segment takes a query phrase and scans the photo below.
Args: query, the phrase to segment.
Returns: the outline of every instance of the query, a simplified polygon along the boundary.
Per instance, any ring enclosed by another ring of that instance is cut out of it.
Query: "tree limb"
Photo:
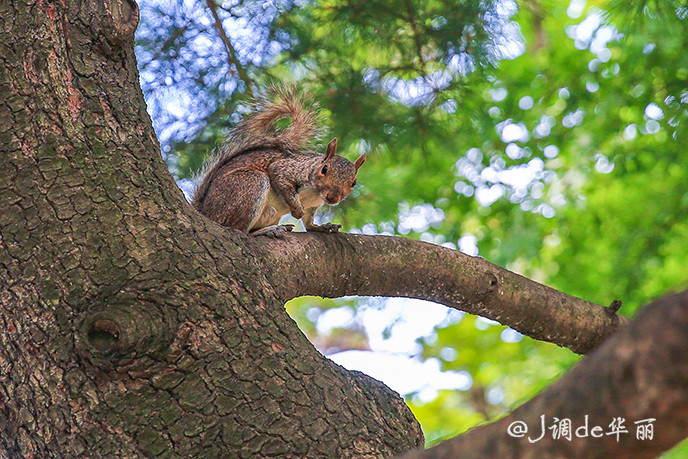
[[[414,298],[434,301],[450,307],[495,320],[535,339],[547,341],[566,347],[577,353],[587,353],[613,334],[625,319],[615,314],[609,314],[605,307],[563,293],[518,275],[478,257],[471,257],[454,250],[401,237],[371,236],[343,234],[331,235],[298,233],[287,235],[281,239],[254,238],[254,246],[275,262],[268,269],[268,276],[284,301],[303,295],[334,297],[358,295]]]
[[[627,326],[569,372],[539,395],[497,422],[477,428],[428,450],[416,450],[401,457],[406,459],[473,458],[495,457],[506,458],[542,458],[565,457],[604,458],[610,457],[639,458],[654,457],[672,447],[688,435],[688,392],[685,385],[688,380],[688,290],[658,300],[646,308]],[[571,420],[573,425],[572,440],[562,439],[554,440],[549,429],[540,441],[530,442],[540,437],[541,415],[545,415],[545,426],[553,425],[554,418]],[[653,418],[653,439],[638,439],[636,433],[636,421]],[[514,421],[523,421],[529,428],[529,433],[520,438],[508,435],[508,428]],[[624,428],[629,432],[618,435],[607,435],[611,420],[624,418]],[[584,425],[586,416],[589,428],[587,437],[579,438],[575,432]],[[601,426],[602,436],[595,438],[589,433],[594,426]]]

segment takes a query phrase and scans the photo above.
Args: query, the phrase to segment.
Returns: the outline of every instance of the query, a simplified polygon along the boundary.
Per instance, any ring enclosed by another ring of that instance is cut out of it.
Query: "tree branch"
[[[424,56],[423,57],[422,43],[420,39],[421,35],[418,28],[415,18],[414,12],[409,0],[405,0],[404,3],[406,10],[408,16],[407,17],[412,30],[414,43],[416,48],[416,52],[421,65],[422,70],[424,79],[427,73],[426,68],[426,62]]]
[[[287,235],[282,239],[254,238],[254,245],[273,261],[267,274],[284,301],[303,295],[317,295],[327,297],[357,295],[416,298],[434,301],[450,307],[495,320],[533,338],[558,344],[578,353],[587,353],[613,334],[625,319],[615,314],[611,314],[602,306],[568,295],[537,283],[477,257],[471,257],[454,250],[401,237],[371,236],[342,234],[334,235],[297,233]]]
[[[531,20],[534,34],[535,36],[535,42],[533,46],[532,52],[535,53],[547,46],[548,38],[543,26],[545,16],[545,12],[540,1],[538,0],[532,1],[520,2],[518,6],[522,6],[530,12],[532,16]]]
[[[646,458],[655,457],[685,438],[688,433],[688,392],[685,387],[688,380],[688,290],[659,300],[646,308],[627,326],[545,391],[497,422],[477,428],[428,450],[419,450],[403,455],[404,459],[475,458],[491,457],[510,458],[578,457],[593,458],[619,457],[628,458]],[[571,419],[573,425],[572,440],[554,439],[549,429],[540,441],[529,442],[540,437],[542,415],[548,428],[555,420]],[[638,439],[636,433],[636,421],[653,418],[653,439]],[[514,421],[522,421],[529,429],[529,433],[519,439],[508,434],[508,428]],[[607,435],[611,421],[620,418],[625,419],[624,428],[629,432],[618,435]],[[587,415],[588,433],[587,438],[579,438],[576,434],[585,423]],[[593,437],[590,430],[595,426],[601,426],[602,436]]]
[[[206,3],[215,21],[214,26],[225,46],[227,52],[229,68],[230,67],[234,66],[240,79],[245,83],[247,95],[252,95],[252,81],[247,72],[240,63],[237,57],[236,52],[232,44],[223,27],[222,22],[217,11],[217,5],[214,0],[206,0]]]

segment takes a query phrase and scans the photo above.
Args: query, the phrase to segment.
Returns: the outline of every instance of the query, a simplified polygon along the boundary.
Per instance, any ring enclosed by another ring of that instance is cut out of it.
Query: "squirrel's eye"
[[[351,187],[352,185],[352,188],[356,185],[357,181],[358,180],[355,180],[353,181]]]
[[[328,166],[326,165],[324,165],[321,170],[321,172],[323,175],[327,173],[328,169]]]

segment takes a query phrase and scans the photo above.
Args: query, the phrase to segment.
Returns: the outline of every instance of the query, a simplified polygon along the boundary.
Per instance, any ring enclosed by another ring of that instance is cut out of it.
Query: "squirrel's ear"
[[[365,152],[355,161],[354,166],[356,170],[357,171],[365,161],[366,159],[367,152]]]
[[[330,161],[336,155],[337,147],[337,138],[334,138],[328,143],[325,155],[323,159],[323,163]]]

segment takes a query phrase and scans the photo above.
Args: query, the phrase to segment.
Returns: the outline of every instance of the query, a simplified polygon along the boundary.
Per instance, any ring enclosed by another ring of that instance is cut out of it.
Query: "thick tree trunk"
[[[0,1],[0,319],[0,457],[238,457],[251,456],[334,457],[385,457],[423,445],[420,427],[399,396],[380,383],[357,372],[348,372],[320,355],[286,315],[282,302],[305,292],[330,296],[346,294],[396,295],[426,298],[496,318],[530,335],[586,352],[614,331],[620,320],[602,307],[552,291],[485,262],[417,242],[394,238],[371,238],[340,235],[292,235],[282,240],[249,237],[220,227],[199,216],[186,202],[163,164],[138,83],[132,40],[139,13],[132,0],[81,1],[77,0]],[[403,261],[415,262],[416,272]]]
[[[162,162],[139,87],[133,51],[133,32],[137,22],[137,6],[128,0],[87,1],[0,2],[0,245],[0,457],[128,457],[157,456],[220,457],[284,455],[317,457],[384,456],[422,445],[423,438],[416,420],[398,395],[365,375],[347,371],[319,355],[284,312],[283,305],[261,271],[261,257],[244,236],[232,234],[200,217],[185,201]]]

